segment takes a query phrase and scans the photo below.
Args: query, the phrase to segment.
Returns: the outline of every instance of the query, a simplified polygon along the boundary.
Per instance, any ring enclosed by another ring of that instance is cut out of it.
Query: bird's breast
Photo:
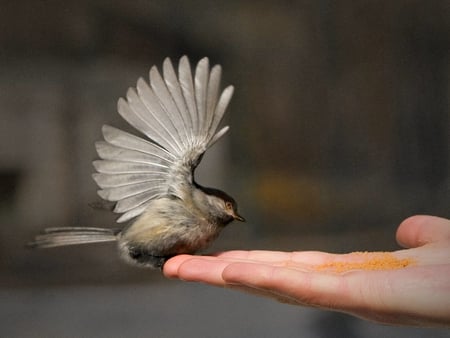
[[[215,225],[208,222],[193,205],[185,201],[178,199],[162,198],[152,202],[144,213],[125,231],[121,235],[120,241],[129,245],[136,245],[143,246],[154,254],[169,255],[184,253],[193,253],[206,247],[217,237],[221,229]]]

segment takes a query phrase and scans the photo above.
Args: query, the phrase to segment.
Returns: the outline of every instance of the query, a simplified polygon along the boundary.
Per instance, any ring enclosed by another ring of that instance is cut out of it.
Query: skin
[[[450,220],[431,216],[413,216],[403,221],[398,228],[396,236],[398,243],[406,249],[392,252],[394,258],[414,260],[414,264],[398,269],[372,271],[357,269],[341,273],[330,271],[316,270],[318,265],[338,261],[351,263],[362,259],[359,254],[333,254],[322,252],[230,251],[211,256],[180,255],[167,260],[163,271],[166,277],[230,288],[272,298],[283,303],[316,307],[329,310],[344,312],[362,318],[382,323],[400,325],[423,326],[450,326]]]

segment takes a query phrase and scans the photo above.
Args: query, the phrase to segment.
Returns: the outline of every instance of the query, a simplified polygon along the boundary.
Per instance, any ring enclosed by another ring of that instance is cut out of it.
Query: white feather
[[[151,173],[145,172],[147,173],[127,174],[113,174],[115,175],[96,173],[98,174],[93,174],[93,178],[101,189],[118,187],[136,184],[141,183],[153,182],[158,183],[156,182],[166,181],[167,177],[167,173]]]
[[[206,124],[207,120],[206,113],[206,105],[208,85],[209,75],[209,63],[207,58],[202,58],[197,65],[195,73],[195,94],[196,104],[198,116],[198,133],[196,136],[197,140],[200,142],[204,140],[207,133],[207,128]]]
[[[219,99],[219,101],[214,112],[213,120],[211,124],[210,131],[211,138],[215,132],[223,117],[227,107],[232,97],[234,91],[234,87],[232,86],[228,86],[222,93]]]
[[[108,188],[98,191],[98,194],[104,199],[110,201],[117,201],[146,192],[150,190],[157,190],[158,186],[156,184],[154,180],[150,182],[144,182],[120,186],[112,188]]]
[[[181,88],[174,69],[172,63],[169,58],[166,58],[163,64],[163,68],[164,80],[172,98],[177,108],[178,116],[178,120],[182,123],[184,135],[185,136],[179,135],[184,138],[185,144],[188,147],[191,141],[192,127],[192,121],[186,105],[186,102],[183,96]]]
[[[117,219],[117,222],[120,223],[128,221],[142,214],[148,206],[148,204],[151,202],[147,202],[124,213]]]
[[[194,87],[193,82],[192,76],[191,69],[188,58],[184,56],[180,59],[179,66],[179,81],[186,104],[188,116],[189,116],[192,123],[192,127],[191,135],[198,135],[198,120],[197,109],[195,99]]]
[[[153,166],[147,164],[130,162],[119,161],[101,160],[97,160],[92,162],[96,170],[100,173],[115,175],[116,174],[139,173],[161,172],[162,171],[158,168],[155,169]]]
[[[153,91],[162,109],[161,114],[167,117],[167,122],[171,129],[174,137],[182,152],[188,145],[187,140],[187,132],[184,121],[180,117],[181,115],[164,81],[161,76],[156,67],[152,67],[149,74],[150,78],[150,84]]]
[[[218,64],[212,68],[209,79],[208,86],[206,106],[206,122],[205,120],[206,135],[205,135],[207,142],[212,135],[211,128],[213,119],[216,107],[219,93],[221,76],[221,68]]]
[[[169,57],[163,61],[163,78],[155,66],[150,69],[148,83],[141,78],[137,80],[136,90],[131,88],[127,91],[126,100],[122,98],[118,101],[118,112],[128,123],[148,138],[147,140],[107,125],[103,126],[102,130],[105,141],[96,142],[96,149],[101,160],[92,162],[98,173],[92,175],[100,188],[99,195],[106,200],[117,202],[114,211],[123,214],[116,222],[125,222],[143,213],[152,200],[172,194],[179,198],[183,198],[183,188],[187,184],[193,184],[192,174],[206,149],[211,146],[228,131],[228,127],[217,130],[233,93],[233,87],[229,86],[220,94],[221,67],[217,65],[210,70],[208,58],[201,59],[195,69],[195,76],[193,77],[188,58],[184,56],[179,60],[178,77]]]
[[[120,213],[127,212],[145,203],[158,196],[159,196],[159,192],[158,194],[156,187],[152,189],[139,194],[124,198],[117,202],[114,211]]]

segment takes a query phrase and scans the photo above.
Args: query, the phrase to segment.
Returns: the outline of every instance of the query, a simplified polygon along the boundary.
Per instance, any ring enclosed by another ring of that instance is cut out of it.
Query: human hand
[[[388,255],[397,262],[406,262],[404,267],[378,266],[381,270],[368,270],[367,262],[383,258],[386,253],[368,253],[332,254],[320,252],[232,251],[218,254],[214,256],[202,256],[180,255],[172,258],[165,263],[163,271],[166,277],[205,283],[212,285],[245,291],[259,295],[270,297],[282,302],[299,305],[303,305],[343,312],[374,321],[391,324],[425,326],[450,326],[450,220],[431,216],[415,216],[404,220],[397,230],[397,242],[407,249],[393,252]]]

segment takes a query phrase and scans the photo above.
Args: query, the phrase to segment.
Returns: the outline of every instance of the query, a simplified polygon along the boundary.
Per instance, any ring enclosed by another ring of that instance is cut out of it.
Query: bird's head
[[[239,215],[236,201],[230,196],[221,190],[209,188],[204,188],[202,187],[199,192],[200,196],[196,197],[199,199],[203,199],[203,204],[201,201],[198,205],[208,216],[210,220],[219,225],[224,226],[235,220],[243,222],[246,220],[243,217]]]

